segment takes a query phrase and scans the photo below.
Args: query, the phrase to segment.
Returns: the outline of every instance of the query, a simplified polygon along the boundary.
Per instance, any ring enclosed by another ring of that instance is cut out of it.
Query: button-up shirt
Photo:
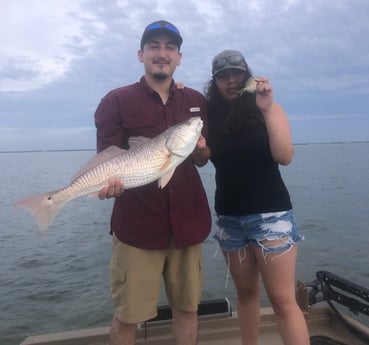
[[[206,195],[199,174],[190,157],[178,166],[168,184],[162,189],[158,188],[157,181],[143,186],[126,190],[121,197],[115,199],[111,220],[111,229],[120,241],[130,245],[145,249],[163,249],[168,248],[170,242],[174,241],[176,247],[181,248],[200,243],[209,235],[211,224],[211,218]],[[207,138],[207,101],[200,93],[190,88],[177,89],[173,81],[168,101],[164,105],[159,95],[147,85],[144,76],[139,82],[110,91],[101,101],[95,113],[95,122],[97,130],[97,151],[99,152],[111,145],[115,145],[128,150],[128,139],[132,136],[141,136],[152,138],[160,134],[170,126],[194,116],[201,116],[204,123],[203,134]]]

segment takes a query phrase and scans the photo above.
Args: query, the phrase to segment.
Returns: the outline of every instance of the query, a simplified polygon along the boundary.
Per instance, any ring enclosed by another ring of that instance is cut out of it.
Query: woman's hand
[[[269,82],[268,78],[261,77],[259,78],[259,77],[254,79],[257,81],[256,94],[256,104],[262,113],[264,114],[271,110],[273,103],[273,92],[271,84]]]
[[[177,89],[181,90],[185,88],[184,83],[182,82],[175,82],[175,85]]]

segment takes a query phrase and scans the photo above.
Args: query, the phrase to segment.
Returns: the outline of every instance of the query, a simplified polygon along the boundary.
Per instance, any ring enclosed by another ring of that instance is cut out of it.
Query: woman
[[[295,299],[295,272],[297,253],[297,243],[302,240],[297,231],[289,195],[279,170],[279,164],[286,165],[290,163],[293,155],[293,148],[288,120],[282,107],[273,100],[272,88],[266,78],[248,79],[253,76],[242,54],[238,51],[226,50],[215,56],[212,63],[212,78],[206,88],[206,94],[209,104],[209,146],[212,152],[211,159],[216,171],[215,209],[218,217],[215,237],[219,243],[234,281],[237,292],[237,308],[241,329],[242,345],[256,345],[259,331],[260,317],[259,298],[260,294],[259,275],[261,277],[275,314],[284,345],[306,345],[310,343],[305,319]],[[255,87],[252,93],[242,90],[247,80],[254,81]]]

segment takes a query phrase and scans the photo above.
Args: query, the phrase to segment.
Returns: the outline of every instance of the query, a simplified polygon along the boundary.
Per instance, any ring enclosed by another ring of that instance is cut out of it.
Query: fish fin
[[[160,168],[159,171],[161,172],[167,169],[171,162],[170,156],[169,158],[168,156],[167,158],[163,164]]]
[[[171,178],[175,170],[175,169],[176,168],[172,169],[158,179],[158,187],[160,188],[164,188],[167,184]]]
[[[118,147],[119,146],[112,145],[97,154],[93,157],[76,173],[72,179],[72,181],[76,180],[77,178],[81,176],[88,171],[93,168],[107,160],[118,155],[122,154],[125,150]]]
[[[56,216],[67,202],[69,200],[58,201],[60,202],[56,202],[51,198],[55,192],[43,193],[45,194],[36,195],[20,200],[16,201],[14,204],[15,207],[22,207],[26,209],[34,218],[39,228],[40,232],[45,232],[49,226]]]
[[[151,139],[146,137],[140,136],[133,136],[135,137],[130,137],[128,142],[130,147],[135,147],[139,146],[143,144],[149,140]]]

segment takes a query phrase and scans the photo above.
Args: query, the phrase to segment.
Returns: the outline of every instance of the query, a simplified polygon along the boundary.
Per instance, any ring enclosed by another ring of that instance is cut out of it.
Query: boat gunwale
[[[109,326],[75,330],[38,335],[30,336],[25,339],[20,345],[76,345],[108,344],[110,327]],[[215,315],[209,315],[199,316],[199,344],[205,343],[213,339],[221,339],[239,337],[239,324],[236,311],[228,315],[223,314]],[[162,320],[140,324],[137,329],[136,342],[138,344],[143,343],[153,345],[160,344],[164,344],[172,338],[171,320]],[[324,301],[315,305],[311,306],[310,310],[305,315],[310,329],[325,328],[336,327],[340,324],[331,308]],[[272,307],[265,307],[261,309],[261,320],[260,333],[267,332],[272,332],[276,327],[276,323],[274,313]],[[360,330],[369,336],[369,328],[363,325],[346,314],[345,319],[356,328]],[[340,333],[345,332],[341,328]]]

